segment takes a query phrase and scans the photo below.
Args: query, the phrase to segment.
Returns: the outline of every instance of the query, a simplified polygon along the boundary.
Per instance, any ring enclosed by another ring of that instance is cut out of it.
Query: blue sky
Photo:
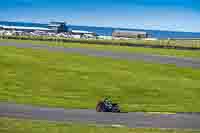
[[[52,20],[59,20],[68,22],[69,24],[78,25],[104,26],[115,27],[137,28],[144,29],[176,30],[181,31],[187,31],[200,32],[200,0],[2,0],[0,6],[0,20],[19,21],[35,22],[39,22],[46,23]]]

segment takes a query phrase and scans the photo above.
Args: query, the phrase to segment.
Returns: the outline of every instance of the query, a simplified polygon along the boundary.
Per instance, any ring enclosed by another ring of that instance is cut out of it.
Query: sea
[[[173,39],[180,38],[187,38],[185,39],[194,38],[200,38],[200,32],[189,32],[171,31],[154,30],[136,29],[118,28],[106,27],[102,27],[86,26],[68,25],[69,28],[75,30],[80,30],[94,32],[98,34],[98,35],[105,36],[111,36],[114,29],[115,30],[120,30],[137,31],[142,31],[146,32],[151,36],[149,37],[161,39],[175,38]],[[16,26],[33,27],[42,27],[47,28],[48,24],[35,23],[25,22],[16,22],[0,21],[0,25],[11,26]]]

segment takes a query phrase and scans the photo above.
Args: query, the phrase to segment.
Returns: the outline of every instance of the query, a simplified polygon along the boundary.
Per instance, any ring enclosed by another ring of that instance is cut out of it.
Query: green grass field
[[[97,101],[106,96],[111,96],[114,101],[118,102],[124,111],[139,111],[162,112],[200,112],[200,77],[199,79],[200,69],[184,68],[177,68],[176,66],[172,65],[149,64],[142,62],[131,62],[124,60],[116,60],[108,58],[102,58],[54,52],[50,52],[43,50],[21,49],[17,49],[13,47],[0,47],[0,101],[9,102],[13,102],[25,104],[30,104],[42,106],[73,108],[87,108],[94,109]]]
[[[4,118],[0,118],[0,132],[5,133],[197,133],[197,131],[191,131],[175,130],[147,129],[130,129],[123,127],[125,128],[119,128],[103,127],[89,126],[78,124],[70,124],[58,123],[42,121],[38,121],[22,120],[12,119]]]
[[[40,44],[46,44],[52,46],[61,46],[73,48],[79,47],[77,48],[83,47],[81,48],[86,48],[100,50],[105,50],[118,51],[122,52],[139,53],[153,54],[157,55],[172,56],[182,57],[186,57],[199,58],[200,56],[200,51],[182,50],[171,49],[153,48],[134,47],[122,46],[103,45],[92,44],[78,43],[68,43],[44,41],[40,41],[22,40],[16,40],[8,39],[10,40],[3,39],[5,40],[0,40],[0,42],[12,42],[23,43]]]

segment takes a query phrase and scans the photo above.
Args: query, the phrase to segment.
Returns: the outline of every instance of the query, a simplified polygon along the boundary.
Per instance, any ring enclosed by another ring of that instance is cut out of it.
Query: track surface
[[[165,114],[156,114],[134,113],[120,113],[116,114],[108,113],[97,113],[96,111],[92,110],[66,110],[59,108],[43,108],[30,106],[20,105],[14,104],[0,103],[0,117],[19,118],[25,119],[40,120],[44,120],[60,122],[76,122],[80,123],[97,124],[108,126],[113,125],[120,125],[127,126],[131,128],[163,128],[188,129],[199,130],[200,128],[200,114],[196,113],[192,114],[173,114],[169,115]]]
[[[200,59],[185,58],[181,58],[166,56],[151,55],[145,54],[132,53],[118,52],[114,52],[103,50],[100,51],[96,50],[89,49],[83,48],[72,48],[58,47],[54,46],[54,47],[42,44],[38,44],[36,45],[32,44],[14,43],[0,43],[0,46],[14,46],[18,48],[27,48],[40,49],[44,49],[52,51],[59,51],[69,53],[75,53],[87,55],[92,56],[105,57],[109,57],[118,59],[137,60],[141,60],[147,62],[153,63],[168,64],[174,64],[177,66],[181,67],[185,67],[200,68]]]
[[[97,113],[93,110],[67,110],[55,108],[44,108],[12,104],[0,103],[0,116],[4,117],[19,118],[31,119],[38,120],[45,120],[63,122],[77,122],[95,124],[110,125],[115,124],[124,125],[130,127],[136,128],[140,127],[153,128],[177,128],[196,129],[200,129],[200,114],[196,113],[192,114],[183,114],[183,113],[171,115],[164,114],[162,115],[153,115],[142,113],[124,113],[120,114],[104,113]],[[142,60],[148,62],[154,63],[169,64],[174,64],[183,67],[187,67],[200,68],[200,60],[196,59],[186,58],[180,58],[164,56],[158,56],[141,54],[129,53],[116,52],[106,51],[102,51],[80,48],[71,48],[57,47],[53,47],[46,45],[39,45],[12,43],[0,43],[0,46],[14,46],[18,48],[27,48],[40,49],[44,49],[52,51],[59,51],[69,53],[75,53],[93,56],[108,57],[120,59],[137,60]]]

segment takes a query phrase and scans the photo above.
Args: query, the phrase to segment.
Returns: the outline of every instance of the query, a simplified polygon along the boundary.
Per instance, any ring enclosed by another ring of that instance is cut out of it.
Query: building
[[[67,27],[65,22],[50,22],[50,23],[47,28],[41,27],[31,27],[15,26],[0,26],[0,30],[14,31],[18,31],[31,32],[37,31],[46,32],[52,32],[57,33],[64,32],[68,32],[68,27]]]
[[[114,30],[112,34],[112,37],[115,38],[129,38],[127,39],[136,38],[134,39],[148,38],[148,36],[147,32],[138,31],[134,31],[120,30]]]
[[[42,31],[51,32],[52,30],[47,28],[35,27],[30,27],[16,26],[0,26],[0,29],[12,31],[21,31],[32,32],[37,30]]]
[[[7,34],[8,33],[14,35],[22,35],[39,36],[59,36],[66,37],[85,38],[87,39],[92,38],[96,38],[97,34],[93,32],[78,30],[69,29],[65,22],[51,22],[45,27],[32,27],[14,26],[1,26],[0,24],[0,29],[2,32],[3,30],[6,36]]]
[[[80,36],[86,35],[90,35],[97,36],[97,34],[93,32],[86,31],[78,30],[71,30],[70,32],[75,35],[82,35]]]
[[[3,26],[0,25],[0,30],[3,30]]]
[[[48,24],[48,29],[50,29],[57,33],[66,32],[68,32],[68,27],[67,27],[65,22],[50,22],[49,26]]]

